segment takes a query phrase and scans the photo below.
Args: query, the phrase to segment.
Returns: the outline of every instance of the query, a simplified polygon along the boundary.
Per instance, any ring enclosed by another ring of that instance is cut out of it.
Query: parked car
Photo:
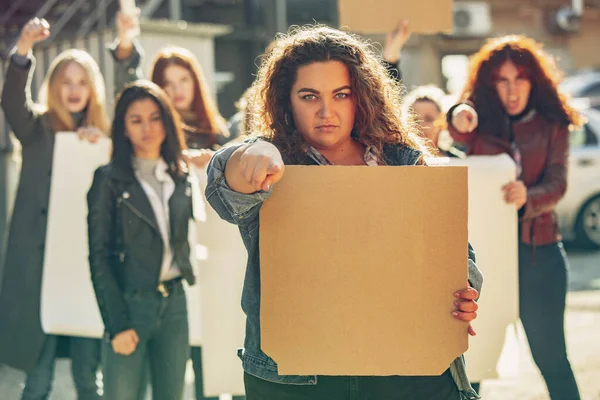
[[[585,108],[580,110],[588,121],[584,126],[571,132],[570,142],[571,146],[568,176],[568,186],[566,194],[557,207],[558,223],[565,240],[575,241],[583,247],[590,248],[600,248],[600,115],[600,111],[590,108]]]
[[[567,77],[561,82],[560,87],[561,91],[573,98],[585,98],[589,102],[589,106],[598,110],[600,110],[600,70],[589,70],[576,73]]]

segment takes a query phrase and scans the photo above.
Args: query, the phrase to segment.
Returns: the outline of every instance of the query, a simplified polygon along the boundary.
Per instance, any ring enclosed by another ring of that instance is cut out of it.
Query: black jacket
[[[36,61],[32,57],[27,67],[20,67],[10,59],[7,66],[6,77],[2,90],[1,103],[4,114],[22,147],[22,166],[6,247],[0,249],[3,264],[0,281],[0,362],[29,372],[35,368],[45,341],[45,334],[42,329],[40,317],[40,308],[48,210],[55,140],[55,133],[52,128],[47,114],[38,112],[31,98],[31,82]]]
[[[163,242],[151,204],[144,190],[132,171],[127,171],[111,164],[98,168],[95,174],[92,186],[88,194],[88,227],[91,276],[107,334],[111,337],[132,327],[123,293],[130,290],[149,291],[157,290],[163,257]],[[188,240],[188,221],[193,217],[191,184],[187,175],[173,177],[175,184],[175,190],[169,201],[170,215],[171,244],[175,262],[185,280],[191,285],[196,283],[190,259],[190,246]]]

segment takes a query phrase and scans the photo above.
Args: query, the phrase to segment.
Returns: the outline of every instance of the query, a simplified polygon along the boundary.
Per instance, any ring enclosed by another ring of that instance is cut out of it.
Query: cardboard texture
[[[498,375],[496,367],[504,345],[506,328],[518,319],[519,307],[518,274],[518,217],[514,206],[504,203],[502,187],[516,178],[516,168],[514,162],[507,154],[497,156],[471,156],[464,160],[458,159],[449,159],[449,165],[460,165],[468,167],[469,191],[469,239],[476,252],[477,262],[485,277],[482,295],[478,302],[479,307],[478,318],[472,323],[478,334],[469,340],[469,349],[465,355],[469,379],[473,382],[480,382],[485,379],[496,379]],[[506,361],[514,363],[515,370],[517,359]]]
[[[341,28],[348,28],[352,31],[367,34],[376,34],[387,33],[396,27],[400,19],[406,18],[410,21],[410,25],[412,33],[423,33],[427,34],[444,32],[449,34],[453,30],[453,5],[452,0],[421,0],[417,1],[407,0],[375,0],[368,2],[361,0],[338,0],[339,19]]]
[[[280,375],[438,375],[445,371],[453,360],[468,349],[467,324],[452,318],[454,292],[467,286],[467,169],[463,167],[314,167],[288,166],[283,179],[275,187],[272,195],[263,205],[260,216],[261,298],[261,327],[262,349],[278,363]]]

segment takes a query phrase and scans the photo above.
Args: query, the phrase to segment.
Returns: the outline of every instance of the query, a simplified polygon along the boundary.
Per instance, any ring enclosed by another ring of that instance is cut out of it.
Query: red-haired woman
[[[471,60],[468,81],[461,95],[461,101],[448,112],[448,126],[453,139],[466,145],[468,155],[491,155],[508,153],[517,165],[517,178],[503,188],[505,202],[515,204],[520,219],[519,230],[519,257],[520,315],[534,359],[546,382],[552,400],[576,400],[580,398],[575,378],[567,356],[564,331],[564,318],[567,283],[567,261],[553,209],[566,191],[567,165],[569,150],[569,126],[582,124],[581,118],[557,90],[560,73],[553,60],[544,52],[540,44],[529,38],[521,36],[507,36],[489,41]]]
[[[226,123],[220,115],[214,102],[200,66],[191,52],[186,49],[177,47],[167,47],[158,52],[152,65],[151,80],[165,90],[184,121],[184,129],[186,144],[193,149],[210,149],[225,144],[228,138]]]
[[[196,58],[189,50],[179,47],[170,46],[158,51],[151,65],[150,79],[166,91],[183,122],[183,129],[187,147],[193,151],[188,155],[192,163],[200,168],[205,167],[214,151],[230,140],[226,122],[219,112],[205,78],[201,67]],[[137,14],[133,15],[117,14],[118,39],[112,49],[112,53],[115,60],[115,80],[117,88],[121,88],[127,83],[142,77],[140,66],[143,51],[137,42],[132,39],[132,33],[139,29],[139,9]]]

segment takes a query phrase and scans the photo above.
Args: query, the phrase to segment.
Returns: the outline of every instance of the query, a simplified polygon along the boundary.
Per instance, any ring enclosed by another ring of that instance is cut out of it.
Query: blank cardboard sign
[[[429,33],[452,32],[453,26],[453,0],[373,0],[367,3],[363,0],[338,0],[340,27],[347,27],[352,31],[367,34],[375,34],[388,32],[395,28],[400,20],[404,18],[410,21],[411,31],[415,33]]]
[[[263,204],[260,215],[261,305],[261,328],[262,350],[279,364],[279,375],[438,375],[445,371],[453,360],[467,350],[467,324],[452,318],[454,292],[467,286],[467,167],[358,167],[326,166],[322,167],[288,166],[283,179],[275,186],[272,196]]]

